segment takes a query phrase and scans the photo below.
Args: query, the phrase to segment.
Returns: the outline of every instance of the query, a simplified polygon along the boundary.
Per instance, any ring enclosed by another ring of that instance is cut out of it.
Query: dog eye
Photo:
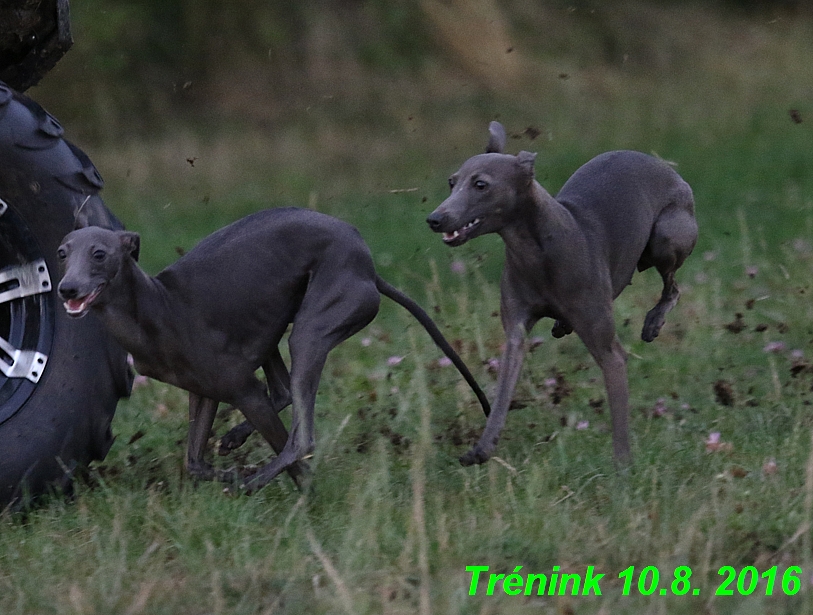
[[[60,247],[57,251],[57,256],[59,260],[65,260],[67,256],[67,253],[65,249]]]
[[[456,181],[455,180],[453,177],[450,177],[448,181],[450,189],[453,189],[455,185]]]
[[[92,255],[93,259],[98,262],[99,262],[103,261],[106,257],[106,252],[102,250],[95,250]]]
[[[478,190],[484,190],[488,187],[488,183],[482,180],[476,180],[474,183],[474,187]]]

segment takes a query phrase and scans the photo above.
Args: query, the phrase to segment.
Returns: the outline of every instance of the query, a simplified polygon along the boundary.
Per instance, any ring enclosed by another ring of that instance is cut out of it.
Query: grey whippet
[[[667,314],[679,300],[674,274],[693,250],[698,235],[691,187],[665,162],[635,151],[615,151],[601,154],[577,169],[554,199],[534,178],[535,154],[523,151],[516,156],[504,154],[507,133],[499,122],[491,122],[487,153],[470,157],[450,179],[451,194],[426,220],[434,232],[442,232],[444,243],[454,247],[485,233],[498,233],[505,243],[505,262],[501,282],[501,318],[507,343],[502,357],[493,407],[479,442],[460,459],[463,465],[485,462],[494,452],[524,360],[526,335],[541,317],[555,318],[552,335],[558,338],[575,330],[602,370],[611,412],[614,459],[622,464],[631,461],[628,421],[628,388],[625,352],[615,332],[612,302],[630,282],[636,267],[640,272],[654,266],[663,279],[663,293],[654,308],[647,313],[641,338],[648,343],[657,337]]]
[[[356,228],[335,218],[308,210],[286,208],[256,212],[204,238],[195,248],[153,278],[137,266],[140,241],[137,233],[90,227],[68,233],[58,251],[65,273],[57,289],[69,314],[79,318],[92,310],[133,358],[137,371],[189,391],[189,433],[186,463],[191,474],[203,479],[221,478],[203,458],[219,400],[236,406],[279,455],[246,479],[242,486],[249,491],[257,490],[286,469],[298,485],[307,467],[301,460],[314,449],[314,405],[320,377],[329,351],[367,325],[379,311],[380,293],[402,305],[415,316],[471,386],[488,415],[488,401],[467,368],[426,313],[416,303],[376,274],[370,252]],[[290,322],[290,373],[281,358],[278,345]],[[290,438],[277,413],[288,404],[292,404],[292,425]],[[267,388],[254,374],[260,366],[266,374]]]

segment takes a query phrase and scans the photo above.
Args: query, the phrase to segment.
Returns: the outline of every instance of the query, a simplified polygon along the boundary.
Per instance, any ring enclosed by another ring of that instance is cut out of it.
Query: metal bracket
[[[19,298],[50,292],[52,288],[49,273],[44,258],[32,262],[6,268],[0,271],[0,304]]]
[[[4,351],[0,355],[0,370],[9,378],[18,378],[23,377],[35,383],[39,381],[47,363],[48,357],[36,351],[19,350],[9,343],[4,338],[0,337],[0,350]],[[11,364],[7,363],[6,358],[2,355],[4,354],[11,359]]]
[[[0,271],[0,304],[24,297],[50,292],[52,287],[48,269],[43,258],[32,262],[8,267]],[[18,349],[5,339],[0,336],[0,372],[11,378],[26,378],[35,383],[39,381],[48,359],[46,355],[36,351]],[[4,214],[8,207],[6,203],[0,200],[0,217]]]

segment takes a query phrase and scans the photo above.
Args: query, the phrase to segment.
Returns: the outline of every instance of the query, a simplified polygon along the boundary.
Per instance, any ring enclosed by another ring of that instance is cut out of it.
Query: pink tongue
[[[80,299],[70,299],[66,301],[68,308],[72,311],[77,311],[81,309],[84,303],[85,297]]]

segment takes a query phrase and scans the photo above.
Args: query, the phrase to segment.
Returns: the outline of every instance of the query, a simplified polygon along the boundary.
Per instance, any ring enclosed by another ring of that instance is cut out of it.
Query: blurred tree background
[[[793,24],[808,21],[812,11],[803,0],[722,0],[700,3],[669,1],[640,2],[477,0],[320,0],[304,3],[255,0],[73,0],[74,49],[36,93],[70,122],[73,131],[92,141],[164,133],[180,122],[252,122],[269,128],[304,111],[327,112],[352,124],[403,119],[401,114],[462,99],[492,107],[496,99],[529,95],[541,110],[561,102],[561,91],[572,77],[594,80],[600,72],[619,71],[634,77],[677,76],[703,68],[697,64],[712,55],[723,65],[747,46],[759,53],[760,26],[781,36]]]
[[[513,138],[508,149],[539,151],[539,178],[554,191],[578,165],[602,150],[628,148],[652,152],[674,161],[706,200],[733,194],[727,182],[701,182],[709,164],[738,184],[737,173],[805,178],[808,170],[798,148],[777,146],[785,137],[801,139],[808,125],[794,126],[787,113],[792,109],[806,119],[813,94],[813,8],[800,0],[718,0],[709,2],[560,0],[315,0],[310,2],[179,0],[73,0],[74,48],[31,93],[66,125],[69,136],[90,153],[108,182],[108,199],[129,224],[157,232],[184,219],[183,203],[222,212],[227,198],[241,200],[243,207],[210,221],[214,225],[261,206],[288,203],[316,206],[364,226],[347,199],[406,190],[417,225],[443,188],[446,175],[467,156],[483,149],[487,122],[499,117]],[[754,162],[750,153],[761,147],[777,168]],[[174,206],[169,212],[143,203],[150,199]]]

